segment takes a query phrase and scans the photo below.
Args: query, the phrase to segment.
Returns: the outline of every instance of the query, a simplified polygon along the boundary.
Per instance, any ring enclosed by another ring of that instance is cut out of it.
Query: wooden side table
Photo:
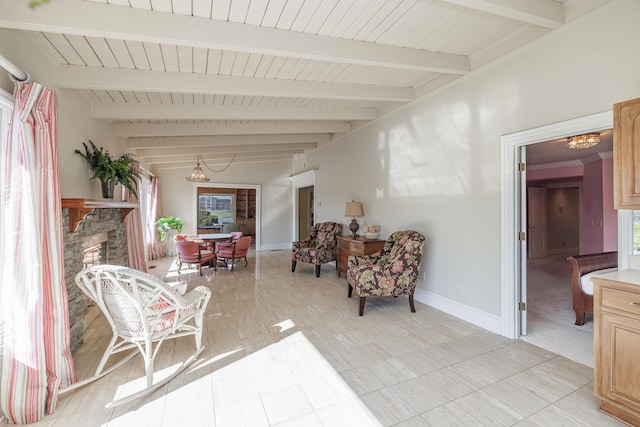
[[[383,248],[385,240],[373,239],[368,239],[361,236],[354,238],[351,236],[338,236],[338,278],[343,272],[346,278],[347,258],[352,255],[370,255],[377,252]]]

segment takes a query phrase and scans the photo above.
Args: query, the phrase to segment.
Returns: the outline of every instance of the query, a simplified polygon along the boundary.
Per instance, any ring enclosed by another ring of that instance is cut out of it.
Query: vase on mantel
[[[109,179],[111,180],[103,181],[101,183],[102,197],[106,200],[112,200],[114,197],[114,193],[115,185],[116,183],[114,179]]]

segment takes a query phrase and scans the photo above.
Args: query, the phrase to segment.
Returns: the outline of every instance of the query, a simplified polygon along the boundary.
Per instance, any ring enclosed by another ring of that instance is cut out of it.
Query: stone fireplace
[[[136,205],[119,203],[115,202],[112,206],[127,205],[122,208],[118,207],[111,208],[108,202],[98,202],[95,208],[89,207],[78,213],[75,207],[65,207],[65,200],[84,200],[82,199],[63,199],[63,233],[65,280],[68,293],[69,315],[71,333],[70,340],[71,351],[75,352],[82,343],[82,334],[84,330],[84,316],[87,309],[92,303],[75,284],[75,276],[84,268],[90,256],[92,262],[97,261],[102,264],[127,266],[125,225],[123,219]]]

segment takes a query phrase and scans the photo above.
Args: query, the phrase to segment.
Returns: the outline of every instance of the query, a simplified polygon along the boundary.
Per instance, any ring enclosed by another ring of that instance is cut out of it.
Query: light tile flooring
[[[205,320],[204,352],[192,367],[158,390],[134,402],[108,409],[104,406],[121,392],[121,388],[144,374],[138,359],[92,384],[62,396],[57,411],[35,425],[42,426],[312,426],[592,426],[621,425],[598,411],[598,402],[593,396],[592,369],[527,343],[509,340],[416,302],[417,313],[411,314],[407,298],[368,300],[363,318],[358,316],[358,298],[348,299],[346,279],[338,278],[333,265],[324,265],[320,279],[314,276],[312,265],[298,264],[296,273],[291,273],[289,251],[250,252],[248,268],[242,265],[234,271],[205,269],[202,279],[195,270],[184,270],[178,277],[171,259],[158,260],[150,271],[168,281],[184,280],[191,288],[203,284],[213,291]],[[84,343],[74,356],[79,377],[86,377],[96,364],[111,332],[98,312],[84,335]],[[156,363],[164,368],[190,354],[194,347],[192,337],[164,344]]]

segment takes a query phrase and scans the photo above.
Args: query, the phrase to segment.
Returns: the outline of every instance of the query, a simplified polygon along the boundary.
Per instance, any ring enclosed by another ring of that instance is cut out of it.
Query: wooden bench
[[[616,250],[612,252],[598,253],[593,254],[572,256],[566,259],[572,264],[573,269],[571,279],[571,290],[573,298],[573,309],[576,315],[576,319],[575,324],[580,326],[584,324],[584,317],[585,313],[589,313],[593,314],[593,295],[588,294],[583,291],[580,283],[583,275],[599,270],[610,268],[617,267],[618,254]]]

